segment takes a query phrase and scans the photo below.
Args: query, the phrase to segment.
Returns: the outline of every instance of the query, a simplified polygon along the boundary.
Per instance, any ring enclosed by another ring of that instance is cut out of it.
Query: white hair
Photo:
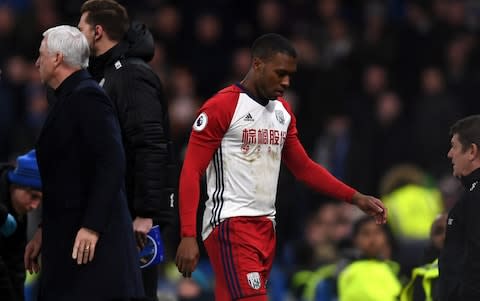
[[[87,39],[80,31],[80,30],[74,27],[66,25],[61,25],[49,29],[44,32],[43,35],[46,39],[46,47],[49,53],[62,53],[64,58],[65,63],[72,67],[79,67],[83,69],[88,67],[90,51]]]

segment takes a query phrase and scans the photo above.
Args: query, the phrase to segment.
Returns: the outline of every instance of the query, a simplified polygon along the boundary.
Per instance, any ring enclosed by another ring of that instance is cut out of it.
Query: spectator
[[[42,189],[39,171],[37,165],[36,154],[34,150],[17,158],[17,164],[16,168],[8,164],[0,165],[0,293],[3,301],[17,301],[24,300],[24,294],[25,270],[23,260],[23,256],[27,238],[27,220],[26,213],[35,209],[39,206],[42,200]]]
[[[398,269],[398,265],[394,262],[389,261],[392,257],[393,247],[385,226],[375,224],[373,219],[369,217],[365,217],[360,219],[355,223],[353,231],[353,243],[355,248],[358,252],[359,258],[348,265],[340,272],[338,280],[338,293],[339,301],[359,300],[366,301],[392,301],[397,300],[401,290],[401,284],[397,277]],[[379,282],[383,288],[378,289]]]
[[[447,216],[446,214],[441,214],[436,218],[431,227],[430,242],[425,259],[426,261],[424,265],[413,270],[411,279],[402,291],[400,301],[422,301],[427,300],[436,301],[440,301],[440,289],[438,280],[439,276],[438,263],[438,258],[444,245]]]

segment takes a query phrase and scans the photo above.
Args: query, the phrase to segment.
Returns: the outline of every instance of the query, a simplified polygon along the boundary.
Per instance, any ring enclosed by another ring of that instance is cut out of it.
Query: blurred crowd
[[[155,56],[150,64],[162,80],[167,94],[173,137],[181,159],[197,109],[204,101],[222,87],[240,81],[247,72],[250,62],[249,48],[254,39],[263,33],[276,32],[290,38],[299,54],[298,70],[285,97],[292,105],[297,116],[301,141],[313,158],[336,176],[359,190],[382,197],[391,211],[388,233],[392,243],[388,257],[400,262],[400,270],[407,278],[412,268],[421,263],[422,250],[428,245],[430,226],[437,214],[449,208],[458,197],[458,184],[450,177],[451,165],[446,156],[449,146],[448,128],[458,118],[480,112],[480,103],[476,99],[480,85],[480,0],[219,0],[137,0],[120,2],[126,6],[133,20],[146,22],[155,37]],[[59,24],[77,25],[82,0],[0,0],[0,161],[9,161],[32,148],[48,112],[48,103],[35,64],[43,30]],[[273,272],[272,288],[288,287],[292,295],[292,277],[298,270],[312,270],[338,261],[342,251],[352,246],[353,224],[360,214],[347,204],[338,204],[313,193],[297,183],[285,169],[280,179],[278,199],[278,263]],[[199,287],[185,282],[182,287],[187,295]],[[208,290],[208,281],[198,275],[200,286]]]

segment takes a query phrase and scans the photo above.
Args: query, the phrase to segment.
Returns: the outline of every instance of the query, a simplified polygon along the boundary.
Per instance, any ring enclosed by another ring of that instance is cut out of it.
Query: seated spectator
[[[339,274],[338,279],[338,301],[353,301],[357,300],[368,301],[392,301],[397,300],[401,290],[401,285],[397,275],[399,268],[398,264],[390,260],[393,252],[393,245],[389,237],[387,228],[376,224],[374,220],[367,216],[361,218],[355,223],[353,231],[353,245],[358,257],[344,268]]]
[[[438,288],[439,268],[438,270],[438,258],[442,249],[444,244],[447,219],[447,214],[441,214],[434,221],[431,228],[429,245],[426,251],[424,260],[426,261],[424,265],[416,268],[412,272],[411,279],[402,291],[400,301],[438,301],[440,300]]]
[[[35,151],[33,150],[26,154],[17,158],[17,166],[15,169],[8,164],[0,165],[0,295],[2,301],[15,301],[24,299],[24,292],[25,270],[23,257],[26,241],[26,230],[27,224],[26,217],[26,213],[35,209],[39,206],[42,199],[41,184],[40,176],[37,164]]]

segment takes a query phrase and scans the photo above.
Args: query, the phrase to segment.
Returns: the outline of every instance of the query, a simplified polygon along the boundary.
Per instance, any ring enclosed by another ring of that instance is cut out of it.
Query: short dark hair
[[[462,146],[462,151],[465,151],[472,144],[476,144],[480,150],[480,115],[472,115],[459,120],[450,128],[450,135],[452,136],[458,133],[458,138]]]
[[[352,233],[352,239],[355,239],[359,234],[362,228],[367,224],[371,222],[375,222],[375,219],[372,217],[367,215],[363,215],[365,216],[362,216],[355,221],[352,226],[352,230],[351,235]]]
[[[101,25],[107,33],[111,40],[118,41],[122,40],[129,27],[129,19],[128,14],[125,8],[114,0],[88,0],[81,6],[81,14],[88,12],[86,20],[87,23],[93,26],[97,25]]]
[[[291,57],[296,58],[297,56],[296,51],[289,40],[282,36],[278,34],[272,33],[268,33],[270,34],[265,34],[256,39],[251,47],[252,57],[257,57],[261,59],[267,59],[277,53],[282,53],[286,54]]]
[[[371,222],[375,223],[375,218],[372,217],[367,215],[364,215],[360,217],[353,223],[352,228],[351,236],[352,242],[357,238],[364,226]],[[377,225],[382,231],[386,236],[391,248],[394,253],[397,248],[397,241],[396,241],[392,231],[386,224],[379,224],[381,225]]]

